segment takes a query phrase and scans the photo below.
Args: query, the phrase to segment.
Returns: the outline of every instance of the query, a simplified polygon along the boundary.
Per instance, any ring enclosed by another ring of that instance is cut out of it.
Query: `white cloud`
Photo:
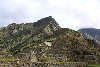
[[[80,19],[76,19],[72,16],[67,15],[63,14],[57,14],[59,15],[55,15],[54,17],[60,25],[61,27],[68,28],[77,29],[80,24]]]
[[[49,5],[53,6],[53,7],[65,8],[68,7],[67,5],[69,4],[67,3],[68,2],[68,0],[48,0]],[[66,3],[67,3],[67,4]]]
[[[28,11],[32,13],[33,10],[34,10],[34,12],[33,13],[36,13],[37,11],[35,11],[37,9],[40,7],[40,3],[35,1],[35,0],[9,0],[5,2],[5,9],[8,9],[8,11],[10,11],[10,12],[16,12],[16,10],[23,10],[23,12],[27,12]],[[9,9],[8,8],[9,8]]]
[[[100,1],[98,0],[0,0],[0,23],[8,24],[14,22],[22,22],[35,21],[41,18],[51,15],[55,18],[60,25],[60,26],[64,27],[68,27],[74,29],[76,29],[86,27],[93,27],[100,28],[100,22],[99,24],[100,20],[99,18],[100,16]]]
[[[74,29],[77,28],[82,27],[80,28],[85,27],[96,27],[97,29],[97,26],[100,27],[100,23],[98,26],[99,16],[100,18],[100,12],[99,14],[100,10],[100,6],[98,0],[47,0],[49,1],[49,5],[53,6],[51,7],[56,7],[55,10],[56,8],[60,10],[58,11],[64,10],[68,10],[61,13],[64,15],[58,19],[61,21],[61,22],[63,21],[62,25],[60,22],[61,26],[65,27],[69,27]],[[60,17],[59,13],[56,13],[58,17],[59,15]],[[65,18],[67,19],[62,19],[62,21],[61,20],[61,18]],[[84,13],[84,17],[83,15]],[[73,26],[75,27],[72,27]]]

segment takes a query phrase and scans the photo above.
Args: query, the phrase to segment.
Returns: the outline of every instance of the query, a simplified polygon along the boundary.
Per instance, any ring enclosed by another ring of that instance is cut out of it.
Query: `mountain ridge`
[[[31,63],[35,64],[36,63],[49,63],[47,64],[65,63],[72,62],[72,63],[76,62],[75,63],[79,62],[79,64],[88,63],[100,63],[99,59],[100,53],[100,46],[98,46],[98,43],[91,39],[85,39],[82,33],[73,30],[68,28],[61,28],[57,22],[56,23],[55,19],[50,16],[49,17],[43,18],[39,20],[36,22],[32,23],[18,24],[14,23],[0,29],[0,47],[1,49],[5,49],[15,58],[17,58],[16,63],[12,62],[15,66],[16,64],[20,66],[18,67],[24,67],[19,65],[18,61],[19,62],[26,65]],[[59,67],[63,66],[62,65],[58,66]],[[66,63],[65,65],[65,67],[66,67]],[[50,66],[45,66],[48,67]],[[20,58],[20,62],[19,60]],[[77,65],[76,67],[78,67]],[[81,67],[80,65],[79,67]]]

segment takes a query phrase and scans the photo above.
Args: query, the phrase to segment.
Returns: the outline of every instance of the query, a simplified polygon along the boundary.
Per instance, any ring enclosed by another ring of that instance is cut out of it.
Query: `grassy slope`
[[[91,64],[88,66],[95,67],[100,67],[100,64]]]

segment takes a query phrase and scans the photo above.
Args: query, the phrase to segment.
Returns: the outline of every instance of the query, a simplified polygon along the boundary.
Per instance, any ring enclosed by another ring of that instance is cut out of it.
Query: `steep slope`
[[[50,43],[52,43],[51,47],[49,47],[49,49],[45,51],[46,52],[41,55],[40,54],[40,58],[42,58],[42,61],[44,57],[46,63],[47,62],[58,63],[56,62],[60,63],[73,62],[85,62],[94,63],[98,63],[100,62],[99,59],[100,61],[99,55],[100,57],[100,49],[99,49],[100,47],[96,45],[98,44],[93,41],[94,40],[84,39],[84,38],[81,33],[78,32],[70,29],[64,28],[64,29],[62,28],[58,30],[57,30],[51,38],[52,38],[56,39]]]
[[[56,33],[57,37],[58,36],[56,41],[55,41],[53,46],[55,54],[62,54],[62,56],[65,56],[69,58],[69,61],[73,62],[77,61],[75,62],[91,62],[89,63],[94,62],[95,63],[96,62],[100,62],[97,60],[99,60],[98,56],[99,57],[100,50],[99,49],[100,47],[96,45],[98,45],[98,44],[92,40],[88,39],[83,39],[85,38],[81,35],[82,34],[78,32],[73,30],[67,29],[62,29],[59,31],[58,29],[58,33],[62,33],[57,35]],[[57,50],[54,49],[57,48]],[[58,51],[60,52],[57,52]]]

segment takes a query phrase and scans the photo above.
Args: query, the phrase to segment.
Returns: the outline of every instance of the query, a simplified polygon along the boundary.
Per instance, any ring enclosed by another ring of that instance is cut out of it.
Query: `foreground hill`
[[[0,44],[1,46],[6,48],[10,51],[11,51],[12,54],[16,54],[16,53],[24,50],[24,49],[34,45],[36,41],[37,43],[38,41],[38,43],[42,41],[43,40],[48,37],[48,35],[54,34],[53,33],[54,31],[60,28],[56,22],[52,17],[48,17],[44,18],[34,23],[19,24],[14,23],[9,25],[6,27],[1,28],[0,33]]]
[[[0,28],[0,48],[2,49],[6,49],[9,54],[13,57],[15,57],[14,58],[13,62],[12,60],[8,61],[6,60],[3,62],[10,62],[10,65],[16,67],[25,67],[23,66],[30,67],[35,66],[35,67],[39,66],[40,67],[75,67],[86,67],[87,63],[100,63],[100,48],[98,43],[97,43],[93,40],[84,38],[82,34],[79,32],[75,31],[71,29],[65,28],[61,28],[57,23],[54,18],[53,18],[50,16],[45,18],[39,20],[39,21],[33,23],[19,24],[14,23],[9,25],[6,27]],[[5,57],[3,58],[6,58],[6,54]]]

